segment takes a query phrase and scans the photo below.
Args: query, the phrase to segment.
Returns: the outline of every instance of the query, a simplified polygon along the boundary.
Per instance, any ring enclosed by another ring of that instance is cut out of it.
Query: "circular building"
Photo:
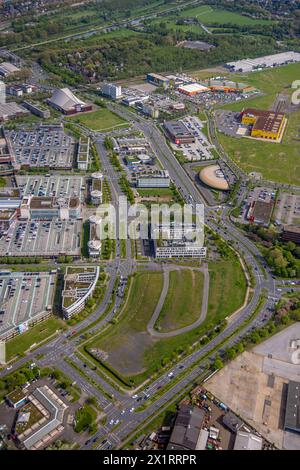
[[[230,190],[229,185],[224,175],[224,174],[219,165],[211,165],[202,169],[199,174],[199,177],[202,182],[208,186],[214,189],[225,191]]]
[[[102,180],[103,178],[103,174],[100,172],[95,172],[93,173],[92,173],[91,177],[93,178],[91,179],[98,180]]]

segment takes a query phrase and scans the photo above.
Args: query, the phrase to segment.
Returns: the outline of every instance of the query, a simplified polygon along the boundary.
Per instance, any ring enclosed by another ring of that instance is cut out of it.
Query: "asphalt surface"
[[[77,334],[96,320],[103,316],[102,320],[86,331],[94,333],[101,330],[111,320],[124,300],[117,295],[115,304],[111,299],[117,277],[121,276],[125,278],[137,268],[137,263],[131,259],[131,245],[129,239],[126,245],[127,251],[125,260],[120,259],[120,245],[117,241],[116,259],[106,265],[110,276],[107,289],[102,303],[92,315],[51,342],[35,351],[14,364],[13,369],[32,359],[42,366],[51,365],[59,368],[68,375],[89,395],[94,396],[107,415],[107,424],[99,428],[83,449],[117,447],[141,426],[144,421],[151,418],[161,407],[167,405],[175,396],[202,376],[208,359],[207,355],[219,346],[217,352],[222,352],[224,347],[221,343],[227,339],[226,345],[232,345],[253,328],[261,325],[269,318],[276,303],[281,295],[268,269],[262,269],[264,262],[260,253],[256,246],[234,227],[228,216],[229,208],[224,208],[221,213],[221,224],[218,220],[217,209],[205,206],[205,223],[233,246],[252,269],[256,283],[249,303],[230,321],[225,329],[211,341],[182,360],[155,380],[144,385],[136,392],[123,391],[95,372],[91,364],[80,359],[75,353],[81,339]],[[171,152],[161,132],[155,127],[154,123],[131,113],[121,108],[117,108],[118,114],[133,121],[136,128],[144,132],[164,166],[169,172],[172,179],[187,202],[194,204],[206,204],[197,188]],[[116,175],[107,156],[103,143],[103,136],[97,134],[97,145],[105,172],[111,186],[113,203],[121,193]],[[249,319],[259,304],[265,288],[269,296],[258,311],[254,319],[241,329],[244,322]],[[148,269],[161,269],[161,265],[154,262],[145,263]],[[81,373],[65,361],[66,356],[75,362]],[[136,410],[142,403],[149,401],[149,405],[143,409]],[[210,355],[210,360],[214,359],[216,352]],[[37,355],[44,354],[42,359],[38,360]],[[7,371],[1,371],[0,376],[6,375]],[[108,439],[109,443],[101,443],[104,439]],[[108,314],[103,315],[108,308]]]

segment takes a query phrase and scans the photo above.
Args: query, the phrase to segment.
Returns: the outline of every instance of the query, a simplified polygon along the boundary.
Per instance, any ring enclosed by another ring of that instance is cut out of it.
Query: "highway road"
[[[264,262],[260,253],[256,246],[234,227],[229,218],[228,208],[218,209],[206,206],[201,194],[185,171],[176,159],[166,143],[163,135],[154,123],[113,105],[118,114],[133,121],[135,127],[145,133],[163,165],[169,172],[172,179],[187,202],[205,205],[205,223],[234,247],[251,268],[256,282],[249,303],[240,310],[228,323],[225,329],[210,342],[184,358],[178,363],[155,380],[144,385],[136,391],[123,391],[93,370],[93,365],[76,354],[77,346],[83,342],[78,336],[83,329],[89,333],[100,332],[114,316],[122,304],[123,298],[117,295],[115,303],[110,301],[118,275],[126,278],[138,268],[138,263],[132,260],[130,240],[126,244],[126,259],[121,260],[119,241],[117,244],[116,259],[106,266],[110,276],[107,289],[103,301],[93,314],[46,345],[16,363],[14,369],[29,359],[42,366],[51,365],[58,367],[68,375],[88,394],[94,396],[107,415],[107,422],[105,426],[100,426],[97,432],[83,448],[90,449],[98,445],[99,449],[107,447],[107,443],[101,444],[100,440],[109,439],[111,447],[117,447],[142,425],[144,421],[150,419],[159,409],[167,404],[188,386],[192,385],[201,376],[206,374],[205,369],[208,360],[213,360],[217,352],[222,353],[225,343],[230,346],[235,343],[251,329],[266,322],[281,295],[268,268],[263,268]],[[108,179],[112,190],[112,199],[115,204],[122,193],[118,183],[118,179],[107,155],[103,142],[103,137],[97,135],[97,145],[105,175]],[[155,262],[143,263],[151,269],[161,269],[161,265]],[[263,292],[268,292],[268,296],[260,306]],[[256,317],[245,323],[251,317],[259,305]],[[76,364],[76,369],[67,362],[66,357]],[[89,328],[92,322],[100,318],[102,320]],[[137,410],[142,403],[150,405]],[[8,371],[2,371],[1,377]],[[42,359],[37,358],[42,353]],[[75,332],[77,336],[71,336]]]

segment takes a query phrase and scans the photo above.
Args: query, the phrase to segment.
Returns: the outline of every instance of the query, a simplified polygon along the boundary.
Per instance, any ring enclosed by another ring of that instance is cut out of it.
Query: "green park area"
[[[68,118],[68,119],[84,126],[94,131],[99,131],[112,130],[116,128],[121,128],[129,126],[126,121],[117,115],[106,108],[102,108],[92,112],[86,113],[72,117]]]
[[[171,271],[169,275],[169,287],[167,295],[158,319],[155,325],[155,329],[160,332],[169,332],[186,326],[194,323],[200,317],[201,311],[204,280],[204,276],[202,272],[188,269],[181,269],[179,270]]]
[[[207,334],[210,338],[215,326],[240,307],[244,302],[246,291],[246,280],[239,261],[234,255],[230,254],[226,259],[209,265],[209,273],[210,281],[207,317],[200,326],[186,333],[162,339],[151,336],[147,331],[147,327],[160,297],[163,286],[163,274],[159,272],[139,272],[133,277],[127,300],[118,320],[110,325],[105,332],[94,337],[90,342],[86,344],[84,353],[93,358],[94,362],[112,376],[123,384],[130,387],[138,385],[154,374],[158,373],[165,366],[180,355],[188,353],[194,344]],[[162,321],[166,328],[170,328],[170,324],[183,325],[192,323],[186,314],[184,318],[180,318],[180,311],[187,305],[194,318],[199,317],[199,309],[202,301],[200,293],[203,279],[195,279],[195,284],[199,290],[197,301],[196,294],[189,289],[180,289],[181,296],[180,305],[176,307],[175,312],[166,312],[167,306],[164,306]],[[172,308],[175,304],[170,300],[178,297],[178,285],[172,278],[166,300]],[[195,312],[190,296],[199,303],[195,305]],[[184,276],[184,281],[187,288],[188,277]]]
[[[75,418],[75,424],[74,429],[76,433],[80,433],[86,431],[87,431],[92,434],[93,433],[97,431],[96,421],[97,419],[97,411],[90,404],[86,402],[82,407],[77,410]]]
[[[209,5],[202,5],[196,7],[184,10],[180,13],[180,17],[196,18],[200,22],[204,24],[209,24],[216,23],[223,24],[252,25],[259,25],[268,24],[271,22],[268,20],[259,19],[255,19],[239,14],[239,13],[227,11],[219,8],[214,8]]]
[[[17,336],[6,343],[6,360],[8,361],[16,357],[21,356],[30,348],[45,340],[55,333],[57,330],[61,330],[66,328],[64,322],[53,316],[44,322],[42,322],[31,328],[26,332]]]

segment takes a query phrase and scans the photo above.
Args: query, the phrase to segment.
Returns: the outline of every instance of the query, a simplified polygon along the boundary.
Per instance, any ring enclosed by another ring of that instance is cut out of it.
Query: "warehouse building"
[[[149,83],[166,88],[169,86],[170,82],[170,80],[166,77],[159,74],[153,73],[149,73],[148,75],[147,73],[147,78],[146,78]]]
[[[300,244],[300,227],[298,226],[286,225],[283,227],[282,238],[283,240],[288,242],[289,241],[293,242],[297,244]]]
[[[47,99],[47,103],[54,108],[66,115],[70,115],[82,112],[91,111],[92,109],[92,105],[86,103],[75,96],[70,89],[66,88],[61,89],[56,89],[51,98]]]
[[[8,62],[2,62],[0,65],[0,75],[4,77],[7,77],[14,73],[21,71],[19,70],[21,69],[12,64]]]
[[[272,111],[267,111],[249,108],[242,111],[241,116],[241,120],[242,124],[252,126],[251,131],[251,137],[269,140],[279,141],[282,137],[286,122],[285,113],[276,113]]]
[[[26,116],[29,115],[29,111],[23,107],[14,102],[9,102],[5,103],[0,103],[0,122],[3,122],[8,120]]]
[[[178,87],[178,91],[183,94],[190,96],[193,96],[198,94],[201,93],[209,91],[209,88],[206,87],[197,83],[190,83],[192,84],[183,85]]]
[[[272,199],[270,202],[260,201],[262,200],[257,200],[250,204],[250,206],[248,210],[247,217],[248,220],[253,223],[262,225],[266,227],[269,225],[274,205]]]
[[[194,406],[183,404],[180,408],[178,412],[173,430],[170,439],[167,450],[182,450],[180,451],[198,450],[198,443],[202,427],[205,417],[205,411]]]
[[[284,65],[290,63],[300,62],[300,53],[292,51],[284,52],[272,55],[261,57],[254,59],[245,59],[233,62],[230,62],[225,65],[232,71],[235,72],[250,72],[256,70],[260,70],[264,68],[274,67]]]
[[[262,450],[262,447],[263,443],[262,438],[252,433],[245,431],[238,431],[237,433],[235,442],[234,446],[234,450],[237,450],[242,451],[240,450],[255,451]]]
[[[288,392],[287,397],[285,417],[284,428],[285,430],[293,432],[300,433],[300,382],[290,381],[288,385]]]
[[[185,124],[181,121],[165,121],[164,124],[164,128],[168,137],[176,144],[179,145],[186,143],[194,143],[195,141],[195,136],[190,132]]]

